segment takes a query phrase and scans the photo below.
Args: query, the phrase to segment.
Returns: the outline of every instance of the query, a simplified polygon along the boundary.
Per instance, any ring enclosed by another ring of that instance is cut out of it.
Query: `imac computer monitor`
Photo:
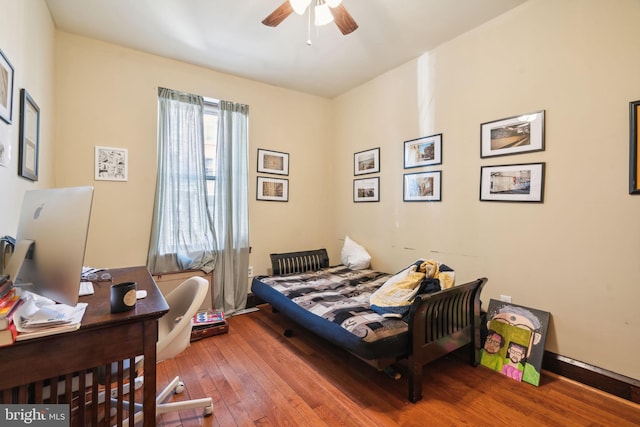
[[[8,270],[11,278],[17,286],[24,286],[24,289],[49,298],[57,302],[73,306],[77,305],[93,195],[93,186],[60,188],[26,191],[20,215],[14,252],[9,261]]]

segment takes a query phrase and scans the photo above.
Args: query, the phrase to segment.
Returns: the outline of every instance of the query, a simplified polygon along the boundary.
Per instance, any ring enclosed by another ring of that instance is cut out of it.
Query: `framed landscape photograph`
[[[515,116],[481,124],[481,158],[538,151],[544,151],[544,124],[545,112],[543,110],[537,112]]]
[[[355,179],[353,185],[353,202],[379,202],[379,176],[374,178]]]
[[[33,181],[38,181],[39,133],[39,125],[40,111],[38,106],[25,89],[21,89],[20,108],[19,148],[18,175]]]
[[[94,180],[111,181],[128,181],[128,150],[123,148],[96,146],[95,149],[95,159]]]
[[[14,77],[14,68],[0,48],[0,118],[8,124],[12,123],[13,89]]]
[[[354,154],[354,175],[360,175],[380,172],[380,148],[372,149],[360,152]]]
[[[640,111],[640,100],[629,103],[630,104],[630,163],[629,194],[640,194],[640,172],[639,168],[640,162],[640,155],[638,149],[640,145],[640,134],[638,131],[638,119]]]
[[[403,200],[409,202],[426,202],[441,201],[441,171],[431,171],[429,172],[425,172],[404,174],[403,189]]]
[[[438,134],[406,141],[404,143],[404,169],[424,166],[437,165],[442,163],[442,134]]]
[[[258,149],[258,162],[257,171],[260,173],[266,173],[284,175],[289,175],[289,154],[270,150]]]
[[[527,164],[519,164],[481,167],[480,192],[480,201],[527,202],[543,202],[544,179],[545,163],[531,163]]]
[[[288,179],[264,177],[258,176],[257,179],[257,200],[287,202],[288,200]]]

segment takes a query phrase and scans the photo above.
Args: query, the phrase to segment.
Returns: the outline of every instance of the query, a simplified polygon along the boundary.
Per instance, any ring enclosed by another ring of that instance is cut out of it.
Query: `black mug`
[[[136,282],[125,282],[117,284],[111,286],[110,295],[111,313],[117,313],[135,309],[136,299],[136,289],[137,287]]]

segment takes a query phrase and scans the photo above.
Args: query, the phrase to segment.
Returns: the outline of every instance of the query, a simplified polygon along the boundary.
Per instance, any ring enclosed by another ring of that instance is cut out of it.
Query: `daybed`
[[[422,371],[424,365],[469,343],[469,360],[472,365],[478,365],[481,346],[480,337],[480,293],[487,279],[481,278],[471,282],[428,294],[416,295],[405,318],[390,318],[381,316],[369,307],[370,295],[393,275],[367,269],[354,271],[343,265],[329,266],[329,259],[325,248],[311,251],[271,254],[273,276],[255,276],[251,286],[253,294],[268,303],[277,311],[287,316],[305,328],[339,346],[379,369],[385,369],[399,362],[405,364],[408,377],[408,397],[411,402],[418,402],[422,397]]]

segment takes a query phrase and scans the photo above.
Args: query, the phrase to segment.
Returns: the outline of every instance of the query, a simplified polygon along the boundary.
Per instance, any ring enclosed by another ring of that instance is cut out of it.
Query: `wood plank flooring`
[[[214,403],[214,417],[203,417],[200,410],[190,410],[158,417],[158,426],[368,426],[623,426],[640,426],[640,406],[543,371],[540,387],[517,382],[481,366],[474,368],[455,355],[443,358],[426,367],[423,386],[424,399],[414,405],[407,400],[407,384],[405,379],[394,380],[354,357],[295,325],[283,315],[272,313],[269,305],[263,305],[257,312],[231,317],[229,333],[196,341],[177,358],[158,363],[158,389],[162,389],[175,375],[180,375],[186,385],[186,392],[170,398],[174,400],[212,396]],[[282,333],[287,328],[295,329],[294,337],[286,338]]]

